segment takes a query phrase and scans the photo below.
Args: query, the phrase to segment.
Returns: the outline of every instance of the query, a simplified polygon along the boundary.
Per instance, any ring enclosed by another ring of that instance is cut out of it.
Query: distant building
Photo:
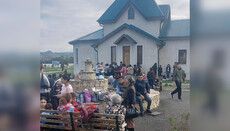
[[[99,30],[77,39],[69,42],[72,46],[73,44],[75,73],[84,68],[84,61],[89,58],[96,62],[110,63],[115,62],[120,63],[121,60],[127,65],[141,64],[146,72],[152,67],[154,63],[159,63],[163,68],[163,73],[168,63],[173,66],[174,62],[180,62],[189,79],[190,57],[190,26],[189,19],[179,20],[171,20],[171,13],[169,5],[159,5],[153,0],[115,0],[114,2],[97,21],[103,28]]]

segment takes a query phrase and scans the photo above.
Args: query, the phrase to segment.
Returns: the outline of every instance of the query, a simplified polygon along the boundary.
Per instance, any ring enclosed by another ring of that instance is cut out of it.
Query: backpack
[[[46,84],[44,79],[44,75],[42,74],[40,82],[40,89],[48,89],[49,88]]]
[[[86,93],[82,92],[81,93],[77,95],[77,103],[81,104],[79,103],[85,103],[85,94]]]
[[[86,103],[90,103],[91,101],[91,95],[89,90],[87,89],[84,90],[85,96],[85,101]]]

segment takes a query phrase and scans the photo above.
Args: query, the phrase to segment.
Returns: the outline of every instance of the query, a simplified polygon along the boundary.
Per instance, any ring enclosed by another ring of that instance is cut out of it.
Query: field
[[[51,67],[47,66],[44,70],[44,74],[48,75],[49,74],[56,74],[57,78],[59,74],[64,74],[64,73],[66,69],[68,74],[71,74],[72,77],[74,73],[74,66],[73,65],[69,65],[67,68],[66,65],[64,69],[62,72],[61,67]]]

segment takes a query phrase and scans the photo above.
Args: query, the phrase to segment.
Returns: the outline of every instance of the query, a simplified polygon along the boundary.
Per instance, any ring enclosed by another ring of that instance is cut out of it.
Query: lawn
[[[173,83],[173,81],[171,80],[164,80],[161,82],[166,83]],[[190,80],[186,80],[186,83],[190,83]]]
[[[177,88],[174,86],[163,86],[163,90],[175,90]],[[187,86],[182,86],[182,90],[189,90],[191,89]]]
[[[64,74],[64,72],[66,70],[66,66],[64,69],[64,71],[63,71],[61,71],[61,67],[52,67],[54,68],[50,67],[46,67],[44,70],[44,74],[48,75],[49,74],[54,74],[55,73],[57,77],[59,74]],[[69,66],[67,69],[67,73],[71,74],[72,76],[74,73],[74,66]]]

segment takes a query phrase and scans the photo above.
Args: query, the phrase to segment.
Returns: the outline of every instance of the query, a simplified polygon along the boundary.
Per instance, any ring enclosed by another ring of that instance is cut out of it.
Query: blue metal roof
[[[77,42],[88,41],[93,41],[103,38],[104,34],[104,30],[102,29],[96,31],[92,33],[91,33],[79,38],[69,42],[69,44],[73,45],[74,44],[79,43]]]
[[[157,18],[164,19],[164,16],[161,10],[155,1],[156,0],[115,0],[114,2],[97,21],[101,24],[108,22],[112,22],[116,21],[119,17],[125,10],[125,9],[131,5],[133,5],[145,18],[149,19],[153,18]]]
[[[105,36],[101,39],[96,41],[92,46],[93,47],[97,47],[98,45],[106,40],[121,30],[125,28],[128,28],[133,30],[147,37],[149,37],[149,38],[154,40],[161,45],[164,45],[165,43],[157,38],[146,32],[132,25],[130,25],[126,23],[122,25],[110,33]]]
[[[188,19],[184,19],[186,20],[172,20],[168,23],[170,24],[164,28],[164,27],[162,28],[159,38],[173,38],[177,37],[175,38],[182,37],[189,37],[190,35],[190,20]]]

